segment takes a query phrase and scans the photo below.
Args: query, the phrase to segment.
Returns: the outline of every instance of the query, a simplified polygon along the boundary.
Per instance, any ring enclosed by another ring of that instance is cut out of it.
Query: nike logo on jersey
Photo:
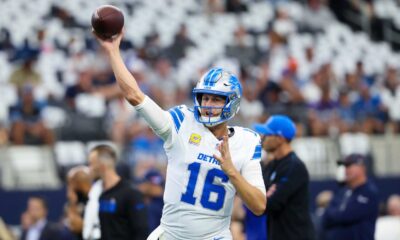
[[[220,240],[224,238],[225,237],[217,237],[219,238],[214,237],[213,240]]]

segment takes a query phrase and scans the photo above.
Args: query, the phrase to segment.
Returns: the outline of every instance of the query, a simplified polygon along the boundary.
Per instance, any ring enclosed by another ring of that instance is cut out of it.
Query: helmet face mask
[[[235,114],[239,111],[241,95],[242,95],[242,88],[239,81],[237,77],[231,73],[220,68],[212,68],[205,74],[201,78],[198,82],[196,86],[193,90],[194,112],[195,118],[198,122],[203,123],[206,127],[211,127],[227,121],[234,117]],[[208,94],[220,96],[226,98],[224,106],[220,107],[216,106],[201,106],[201,99],[203,94]],[[202,116],[201,113],[205,109],[212,111],[216,109],[222,110],[219,116]]]

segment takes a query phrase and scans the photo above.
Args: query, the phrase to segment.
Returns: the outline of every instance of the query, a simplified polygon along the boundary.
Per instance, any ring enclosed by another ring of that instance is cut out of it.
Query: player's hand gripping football
[[[104,50],[109,54],[113,53],[114,52],[118,52],[119,50],[120,43],[124,34],[124,28],[119,34],[112,38],[106,39],[104,39],[98,36],[94,30],[92,28],[92,32],[95,37]]]
[[[229,149],[228,136],[226,135],[224,136],[223,137],[222,141],[217,147],[217,148],[221,154],[221,156],[217,156],[215,153],[213,156],[214,158],[219,161],[221,168],[228,176],[230,176],[234,175],[237,171],[232,161],[231,155]]]

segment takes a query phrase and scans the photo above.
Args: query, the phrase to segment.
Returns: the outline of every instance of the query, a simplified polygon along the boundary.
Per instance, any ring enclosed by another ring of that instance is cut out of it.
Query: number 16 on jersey
[[[220,178],[223,183],[227,182],[229,179],[227,175],[221,170],[216,168],[212,168],[207,172],[202,193],[201,196],[200,203],[204,208],[216,211],[220,210],[223,206],[226,193],[225,187],[215,184],[214,181],[215,178]],[[197,162],[194,162],[188,165],[188,169],[190,173],[189,179],[187,187],[186,192],[181,195],[181,201],[194,205],[196,202],[196,198],[194,197],[194,193],[198,178],[198,175],[200,171],[201,164]],[[210,198],[212,192],[216,193],[216,201],[211,201]]]

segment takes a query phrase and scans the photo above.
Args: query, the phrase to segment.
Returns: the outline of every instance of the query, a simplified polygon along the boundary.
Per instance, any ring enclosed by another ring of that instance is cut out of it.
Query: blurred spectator
[[[122,95],[121,95],[116,98],[109,101],[107,108],[108,108],[107,113],[110,138],[116,143],[121,146],[123,146],[131,140],[136,134],[137,126],[135,126],[137,123],[136,112],[130,105]],[[144,61],[139,59],[135,55],[131,55],[127,61],[127,65],[131,73],[134,75],[137,82],[145,94],[150,96],[154,96],[156,91],[159,89],[154,86],[148,81],[148,74],[147,67]]]
[[[177,63],[181,58],[185,57],[187,49],[190,47],[196,46],[196,45],[188,36],[187,32],[187,28],[185,24],[182,24],[178,32],[175,36],[174,40],[172,44],[168,49],[168,54],[170,58],[173,65],[177,65]]]
[[[359,97],[354,103],[352,107],[356,117],[356,121],[361,124],[359,124],[361,128],[359,130],[368,134],[377,133],[384,133],[384,123],[386,119],[386,115],[383,111],[383,107],[380,99],[378,95],[372,95],[369,88],[365,85],[361,85],[359,91]]]
[[[372,87],[374,85],[375,81],[375,77],[373,76],[368,75],[365,73],[365,69],[364,65],[362,61],[358,61],[356,64],[356,69],[355,74],[358,79],[360,79],[360,82],[369,86],[370,87]]]
[[[27,211],[23,214],[22,219],[23,220],[22,225],[27,229],[23,229],[23,234],[22,232],[21,240],[52,240],[61,238],[60,231],[59,227],[55,224],[48,221],[47,216],[48,212],[46,200],[43,198],[34,196],[28,199]]]
[[[26,211],[22,213],[20,219],[20,224],[22,232],[26,232],[33,223],[33,219],[32,218],[28,212],[29,211]]]
[[[270,81],[269,81],[259,95],[261,99],[260,99],[263,103],[266,112],[272,115],[277,114],[282,114],[286,113],[286,107],[284,103],[282,102],[280,97],[282,93],[282,89],[281,88],[277,83]]]
[[[242,122],[245,126],[249,126],[252,123],[259,120],[263,113],[263,105],[261,101],[257,99],[259,90],[259,82],[251,75],[247,69],[241,67],[241,73],[239,78],[241,81],[243,88],[243,97],[241,101],[240,116],[243,120]]]
[[[323,223],[327,240],[333,239],[363,240],[374,239],[375,227],[376,220],[378,216],[379,206],[378,193],[376,188],[372,183],[368,181],[365,163],[365,157],[358,154],[352,154],[339,161],[337,163],[346,167],[345,187],[336,192],[329,206],[326,210],[323,216]]]
[[[392,194],[388,199],[387,204],[387,214],[391,216],[395,216],[400,217],[400,195],[396,194]]]
[[[355,113],[353,112],[352,105],[350,101],[348,92],[345,88],[339,92],[339,98],[336,116],[334,121],[338,126],[340,134],[341,133],[347,132],[351,132],[354,130],[355,120]]]
[[[92,91],[93,87],[92,80],[93,80],[93,76],[91,71],[86,70],[79,73],[77,83],[67,88],[65,94],[65,99],[70,109],[75,111],[76,109],[76,103],[75,101],[77,96],[82,93],[89,93]]]
[[[159,102],[163,108],[168,108],[172,106],[176,103],[176,98],[180,89],[179,88],[176,78],[176,74],[175,70],[171,64],[171,62],[166,58],[159,58],[155,64],[155,69],[149,75],[149,82],[155,101]]]
[[[234,39],[233,43],[227,46],[225,51],[227,56],[233,58],[238,59],[239,62],[241,66],[245,68],[250,66],[254,64],[256,60],[256,50],[254,46],[253,39],[247,32],[246,28],[242,25],[239,25],[236,29],[234,33]]]
[[[8,129],[4,127],[0,124],[0,146],[3,146],[7,144],[9,140],[9,134]]]
[[[287,42],[288,38],[288,32],[290,28],[290,23],[288,23],[286,19],[281,20],[273,22],[271,27],[268,32],[269,48],[268,46],[269,70],[269,75],[272,81],[278,82],[281,77],[283,72],[285,69],[288,56]]]
[[[81,239],[82,237],[83,223],[83,219],[84,209],[87,203],[88,199],[89,192],[91,188],[92,184],[92,177],[91,179],[89,168],[85,166],[78,166],[73,168],[68,172],[67,179],[67,197],[68,201],[67,210],[67,225],[68,229]]]
[[[398,76],[398,72],[396,68],[387,68],[386,72],[386,76],[383,89],[381,90],[380,97],[381,97],[383,106],[387,109],[388,115],[394,132],[400,132],[400,81]]]
[[[205,12],[210,15],[217,13],[223,13],[225,9],[223,8],[225,7],[224,4],[225,4],[223,0],[207,0],[205,4]]]
[[[310,111],[310,128],[312,136],[327,136],[331,135],[332,131],[335,131],[335,115],[337,104],[331,97],[331,92],[329,87],[322,88],[322,95],[320,101],[313,105]]]
[[[302,95],[304,96],[304,101],[311,106],[315,104],[321,100],[322,92],[322,88],[327,88],[330,86],[327,86],[326,80],[323,79],[323,75],[321,69],[319,69],[319,70],[311,74],[311,80],[307,82],[302,86],[300,90]]]
[[[247,12],[248,10],[248,9],[247,5],[240,0],[226,0],[225,2],[226,6],[225,7],[225,11],[229,13],[238,13]]]
[[[104,68],[98,68],[93,71],[93,75],[92,82],[93,89],[92,89],[94,94],[99,94],[107,100],[113,99],[120,96],[120,90],[116,82],[115,76],[114,75],[108,63]]]
[[[292,120],[286,116],[280,115],[273,115],[263,124],[254,124],[255,130],[262,136],[262,147],[267,153],[272,155],[273,160],[268,162],[266,166],[262,166],[264,180],[267,192],[267,209],[266,213],[267,219],[267,229],[268,239],[272,240],[287,239],[314,239],[315,235],[309,209],[308,190],[309,192],[309,175],[307,169],[304,164],[293,151],[290,143],[296,135],[296,127]]]
[[[1,217],[0,218],[0,239],[5,240],[13,240],[15,239],[11,232],[9,230]]]
[[[60,139],[67,140],[76,140],[85,141],[106,139],[107,137],[105,126],[106,101],[103,95],[95,92],[96,90],[93,83],[93,74],[91,70],[86,70],[79,73],[78,83],[67,88],[65,95],[65,99],[70,109],[67,123],[63,127],[60,132]]]
[[[163,149],[163,141],[156,135],[152,131],[143,121],[141,118],[136,121],[132,122],[131,126],[129,130],[130,132],[129,145],[128,147],[129,157],[128,161],[134,170],[134,176],[142,178],[144,175],[150,168],[158,166],[166,166],[166,158],[165,153]]]
[[[149,170],[145,173],[144,178],[140,180],[138,184],[138,188],[144,196],[144,201],[147,206],[148,210],[148,221],[150,233],[160,225],[160,223],[164,202],[163,203],[164,183],[164,178],[158,170],[153,168]]]
[[[11,74],[10,79],[9,77],[9,82],[14,85],[19,89],[27,85],[32,86],[36,86],[42,83],[41,75],[36,71],[33,67],[36,61],[34,58],[29,57],[29,58],[24,60],[22,65],[17,67]]]
[[[328,25],[335,21],[335,17],[334,16],[326,5],[326,0],[307,0],[307,4],[303,12],[303,20],[302,24],[304,24],[304,29],[303,30],[315,33],[323,31]]]
[[[148,229],[147,210],[144,204],[142,194],[138,191],[133,189],[127,181],[123,180],[116,172],[117,155],[114,149],[107,145],[98,145],[91,150],[89,156],[89,165],[94,177],[102,179],[103,190],[99,198],[99,212],[101,235],[102,239],[140,240],[146,238],[149,232]]]
[[[388,215],[379,217],[376,224],[375,240],[395,240],[400,239],[400,195],[394,194],[388,198],[387,203],[387,211]]]
[[[59,6],[53,5],[51,8],[49,13],[48,14],[47,18],[53,17],[54,18],[58,18],[61,22],[62,23],[64,28],[84,28],[88,27],[84,25],[79,23],[78,22],[68,11],[68,10],[63,8]]]
[[[0,51],[4,51],[8,54],[9,58],[11,54],[15,49],[15,47],[11,39],[11,35],[10,31],[6,28],[1,28],[0,31]]]
[[[115,143],[120,146],[124,146],[128,139],[128,131],[127,131],[129,127],[135,120],[136,113],[133,108],[131,108],[129,104],[123,96],[119,96],[119,97],[110,101],[108,105],[108,115],[109,131],[110,139]]]
[[[316,239],[319,240],[325,240],[326,238],[322,220],[322,218],[333,196],[333,192],[328,190],[324,190],[326,191],[322,191],[317,195],[316,200],[316,209],[313,215],[312,219],[314,224],[316,235]]]
[[[10,119],[12,124],[10,136],[13,143],[16,144],[46,144],[50,145],[54,143],[54,137],[52,131],[45,126],[42,119],[41,112],[43,108],[43,104],[40,103],[34,99],[33,91],[32,87],[25,86],[20,91],[20,100],[18,104],[10,108]]]

